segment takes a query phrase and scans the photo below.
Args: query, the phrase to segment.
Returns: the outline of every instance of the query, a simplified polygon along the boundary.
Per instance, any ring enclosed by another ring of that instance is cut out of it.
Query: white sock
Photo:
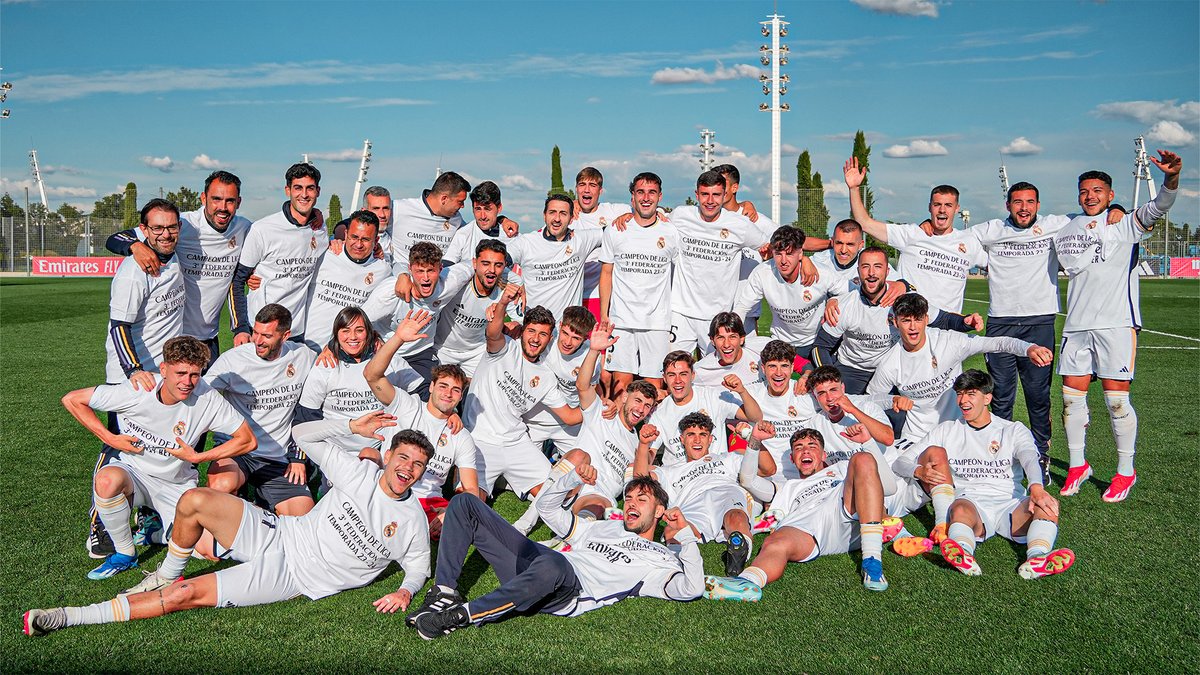
[[[180,547],[173,539],[168,542],[168,549],[166,557],[159,567],[157,573],[160,579],[173,581],[182,576],[191,557],[193,549]]]
[[[1138,426],[1136,413],[1130,402],[1130,394],[1126,391],[1105,391],[1104,395],[1116,446],[1118,458],[1117,473],[1128,477],[1134,474],[1134,459],[1137,430]]]
[[[576,515],[580,520],[591,521],[596,521],[597,519],[596,515],[591,511],[587,509],[581,509]]]
[[[1027,558],[1046,555],[1053,549],[1058,529],[1057,523],[1042,519],[1035,519],[1030,523],[1027,533]]]
[[[883,526],[881,522],[869,522],[860,524],[861,550],[863,559],[874,558],[882,560],[882,548]]]
[[[136,551],[130,526],[131,508],[123,493],[110,498],[103,498],[94,492],[93,497],[97,513],[113,542],[116,552],[128,555],[135,555]]]
[[[128,600],[126,596],[119,596],[111,600],[83,607],[65,607],[67,618],[66,625],[71,626],[130,621],[130,609]]]
[[[1063,386],[1062,390],[1063,404],[1063,421],[1065,434],[1069,452],[1069,467],[1083,466],[1086,462],[1085,453],[1086,430],[1090,421],[1090,413],[1087,401],[1087,392]]]
[[[526,510],[518,520],[513,523],[513,526],[524,535],[528,535],[537,525],[540,519],[537,507],[538,501],[542,492],[539,492],[539,496],[534,496]]]
[[[762,588],[767,584],[767,576],[764,570],[754,566],[748,566],[737,576],[752,582]]]
[[[953,486],[949,484],[940,484],[933,487],[931,492],[932,505],[935,518],[935,524],[939,525],[947,522],[949,509],[954,500],[955,491]]]
[[[959,543],[966,552],[973,555],[976,545],[976,541],[973,528],[963,523],[956,522],[949,524],[948,533],[948,537]]]

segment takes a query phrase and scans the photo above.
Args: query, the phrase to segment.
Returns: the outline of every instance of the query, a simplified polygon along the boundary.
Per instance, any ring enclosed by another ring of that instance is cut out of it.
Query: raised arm
[[[518,294],[519,290],[514,284],[508,284],[501,293],[500,300],[490,306],[486,311],[487,325],[485,331],[487,353],[492,354],[500,352],[505,347],[505,336],[504,332],[506,311],[508,306]]]
[[[614,327],[611,321],[603,320],[596,324],[590,336],[589,350],[578,370],[576,382],[581,408],[587,408],[591,406],[598,396],[595,385],[592,381],[592,375],[595,371],[597,362],[602,354],[620,338],[611,335]]]
[[[777,488],[776,484],[761,475],[762,460],[761,455],[769,455],[762,446],[763,433],[759,429],[765,425],[770,428],[772,437],[775,431],[768,422],[757,425],[748,438],[748,445],[739,471],[738,482],[744,488],[756,499],[765,504],[769,503],[774,499]],[[769,465],[775,465],[772,457]]]
[[[1163,150],[1158,150],[1161,159],[1151,157],[1151,161],[1164,173],[1163,189],[1159,191],[1154,199],[1135,210],[1135,222],[1142,231],[1148,231],[1153,228],[1153,223],[1166,214],[1174,203],[1179,182],[1179,177],[1182,167],[1182,162],[1179,156],[1174,153]]]
[[[869,214],[863,201],[860,188],[866,177],[866,168],[860,168],[857,158],[852,157],[845,162],[843,169],[845,182],[849,191],[852,216],[862,227],[866,233],[885,243],[887,242],[887,227],[886,223],[876,220]]]
[[[659,436],[659,432],[656,426],[648,422],[642,425],[638,435],[639,443],[635,454],[633,468],[633,476],[640,476],[649,475],[657,479],[653,472],[652,462],[656,452],[654,445]]]
[[[743,403],[735,415],[737,419],[753,423],[757,423],[762,420],[763,414],[759,405],[738,376],[734,374],[729,374],[723,379],[722,384],[727,390],[738,395]],[[715,422],[720,423],[720,421],[714,420]]]
[[[363,375],[378,400],[385,405],[390,405],[395,397],[395,387],[387,378],[388,369],[396,353],[403,344],[427,337],[422,331],[431,321],[432,317],[426,310],[410,310],[404,319],[398,325],[393,335],[382,345],[364,368]]]
[[[62,397],[61,402],[70,414],[85,428],[105,444],[122,452],[139,454],[143,451],[133,444],[137,439],[132,436],[124,435],[118,435],[110,431],[99,419],[89,404],[97,387],[91,387],[72,391]]]

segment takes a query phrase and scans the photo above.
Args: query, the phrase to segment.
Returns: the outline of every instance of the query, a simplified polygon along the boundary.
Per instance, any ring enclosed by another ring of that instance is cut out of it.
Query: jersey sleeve
[[[465,253],[470,232],[466,227],[457,229],[443,255],[443,261],[447,264],[452,265],[463,260],[464,256],[468,258],[473,258],[474,256]]]
[[[761,263],[753,270],[744,284],[739,284],[733,308],[733,312],[744,319],[747,314],[763,297],[762,270],[771,270],[765,263]]]
[[[213,413],[207,429],[214,432],[232,435],[247,421],[232,405],[216,392],[211,392],[207,395],[210,397],[209,404],[213,409]]]
[[[604,228],[603,233],[601,247],[601,251],[599,257],[601,263],[611,264],[615,262],[614,252],[615,246],[614,238],[616,233],[616,229]]]
[[[138,399],[132,384],[125,382],[120,384],[100,385],[94,388],[88,405],[94,410],[101,410],[114,413],[122,413],[130,410],[137,405]]]
[[[1021,466],[1029,485],[1042,484],[1042,475],[1039,460],[1039,453],[1031,431],[1021,423],[1015,423],[1011,426],[1014,446],[1013,453],[1014,458]]]
[[[911,224],[895,223],[886,223],[887,244],[901,251],[909,246],[915,233],[920,229]],[[925,236],[922,231],[920,236]]]
[[[329,391],[329,379],[336,372],[334,368],[318,365],[310,370],[304,383],[299,401],[300,406],[313,409],[321,409]]]
[[[149,286],[143,273],[134,266],[133,270],[143,278],[138,278],[131,274],[123,274],[121,269],[112,281],[110,295],[109,320],[129,323],[137,322],[139,312],[144,305],[149,293]],[[122,264],[123,269],[129,265]]]
[[[430,576],[431,566],[431,559],[428,530],[428,525],[420,520],[417,527],[413,529],[413,535],[410,540],[407,549],[398,561],[404,572],[404,579],[399,590],[407,590],[414,598]]]
[[[263,238],[265,235],[260,228],[251,227],[248,233],[244,244],[240,253],[239,264],[249,268],[254,268],[261,262],[264,251],[264,245]]]
[[[395,294],[394,285],[385,283],[373,289],[362,307],[371,322],[377,329],[382,324],[389,324],[399,300]],[[390,328],[390,325],[384,327]]]
[[[677,554],[682,569],[671,573],[664,585],[661,598],[679,601],[689,601],[700,597],[705,588],[703,565],[703,559],[698,547],[698,540],[690,527],[682,529],[676,536],[679,545],[670,547]]]
[[[478,471],[478,451],[472,435],[467,429],[463,428],[458,433],[451,436],[451,441],[454,445],[453,461],[455,466],[461,469],[469,469]]]
[[[327,440],[335,437],[352,435],[350,420],[333,420],[325,419],[299,424],[292,428],[292,437],[303,452],[318,465],[332,484],[354,481],[363,471],[370,471],[374,464],[361,461],[331,444]]]

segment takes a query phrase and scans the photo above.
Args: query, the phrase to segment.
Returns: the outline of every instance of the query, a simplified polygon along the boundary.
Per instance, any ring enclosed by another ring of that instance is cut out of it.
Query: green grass
[[[58,404],[62,393],[103,381],[106,280],[6,280],[0,281],[0,633],[0,670],[11,671],[285,671],[326,669],[342,671],[629,671],[635,668],[729,672],[991,670],[1009,672],[1192,670],[1200,660],[1200,622],[1197,611],[1198,413],[1196,401],[1200,351],[1150,348],[1200,346],[1194,341],[1143,332],[1133,399],[1140,419],[1139,483],[1127,503],[1107,506],[1098,499],[1105,482],[1097,479],[1064,503],[1060,544],[1075,549],[1079,561],[1068,574],[1027,583],[1013,573],[1024,552],[997,538],[977,550],[984,577],[967,579],[928,559],[904,559],[884,553],[890,591],[870,594],[861,588],[855,556],[833,556],[790,568],[757,605],[633,600],[571,620],[543,616],[517,619],[424,643],[395,616],[376,615],[369,602],[397,586],[401,577],[396,567],[371,586],[317,602],[302,599],[265,607],[187,612],[143,623],[76,628],[36,640],[20,636],[20,613],[27,608],[90,603],[110,598],[136,578],[129,574],[94,583],[83,576],[94,564],[82,550],[96,442]],[[1200,339],[1200,286],[1194,281],[1142,281],[1144,324],[1152,330]],[[1101,480],[1112,474],[1116,455],[1099,391],[1093,388],[1089,457]],[[497,580],[474,560],[470,567],[478,578],[466,591],[473,597],[494,587]],[[1056,420],[1054,451],[1057,479],[1065,473],[1065,446]],[[521,506],[508,494],[496,506],[511,521]],[[708,571],[719,570],[719,547],[703,546]],[[986,283],[972,280],[967,297],[986,301]],[[151,570],[164,555],[158,548],[145,554],[142,565]],[[910,515],[909,529],[924,533],[927,524]],[[190,575],[209,569],[206,563],[192,562]],[[984,312],[982,301],[967,308]]]

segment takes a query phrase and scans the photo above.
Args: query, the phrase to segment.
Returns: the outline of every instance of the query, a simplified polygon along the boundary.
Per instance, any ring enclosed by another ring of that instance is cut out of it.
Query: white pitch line
[[[1148,333],[1170,337],[1195,342],[1200,342],[1200,338],[1185,336],[1169,333],[1151,330],[1143,327],[1139,331]],[[965,297],[965,300],[976,302],[984,304],[988,304],[988,301],[973,298]],[[1057,316],[1065,317],[1065,313],[1057,312]]]
[[[1193,350],[1200,351],[1200,347],[1180,346],[1154,346],[1138,345],[1139,350],[1151,349],[1168,350]]]

